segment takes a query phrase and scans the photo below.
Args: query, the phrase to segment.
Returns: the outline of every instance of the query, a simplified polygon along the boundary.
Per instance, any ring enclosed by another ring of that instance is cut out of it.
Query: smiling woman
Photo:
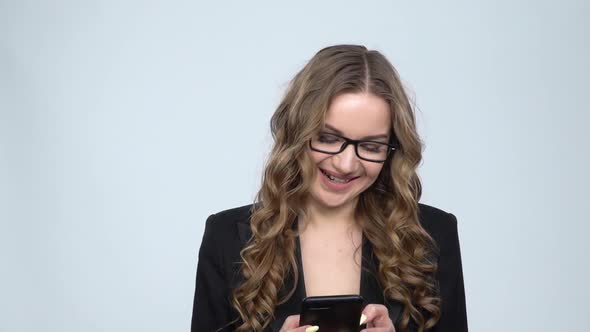
[[[326,113],[325,125],[326,129],[314,136],[311,141],[311,158],[321,172],[316,172],[316,177],[310,189],[310,204],[328,207],[345,209],[352,213],[360,195],[375,182],[391,149],[388,144],[391,131],[391,117],[389,107],[383,99],[365,91],[364,93],[345,93],[335,97]],[[344,134],[357,140],[355,141],[345,138]],[[363,160],[368,158],[378,162]],[[334,136],[335,133],[343,136]]]
[[[262,186],[253,205],[226,210],[208,218],[199,256],[191,331],[323,331],[321,326],[299,326],[298,314],[304,297],[319,295],[361,295],[365,302],[361,322],[372,331],[467,331],[467,324],[462,271],[456,220],[452,214],[419,203],[422,186],[415,170],[421,161],[422,146],[416,130],[414,113],[396,71],[382,54],[357,45],[338,45],[321,49],[295,77],[271,120],[274,143],[265,171]]]

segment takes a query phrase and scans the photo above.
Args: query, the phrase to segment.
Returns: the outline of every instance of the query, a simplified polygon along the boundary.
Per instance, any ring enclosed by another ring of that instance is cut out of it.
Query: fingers
[[[378,332],[383,331],[389,331],[387,332],[395,331],[393,324],[389,316],[388,309],[384,305],[378,304],[368,304],[364,309],[362,313],[366,318],[365,322],[367,323],[367,327],[373,327],[362,331]],[[379,328],[376,330],[371,329],[373,328]]]
[[[280,328],[280,332],[314,332],[318,331],[319,328],[317,326],[313,326],[307,325],[299,327],[300,317],[299,315],[291,315],[293,316],[288,316],[285,320],[281,329]]]
[[[296,330],[296,332],[315,332],[319,331],[319,327],[317,326],[305,326],[300,328],[304,330],[300,330],[302,331]]]
[[[299,323],[300,317],[299,315],[291,315],[286,318],[281,329],[280,328],[280,332],[286,332],[294,329],[298,327],[299,327]]]
[[[316,326],[312,326],[306,325],[308,326],[304,326],[289,330],[286,332],[315,332],[319,330],[320,329]]]
[[[369,328],[361,330],[361,332],[395,332],[395,328],[394,327],[388,328],[384,328],[378,327],[380,328],[374,327],[376,328]]]

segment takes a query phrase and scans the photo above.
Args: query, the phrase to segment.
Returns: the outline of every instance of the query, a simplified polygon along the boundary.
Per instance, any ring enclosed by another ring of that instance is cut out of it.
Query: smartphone
[[[359,323],[363,307],[364,299],[358,295],[339,295],[335,296],[325,296],[307,297],[302,301],[302,305],[300,319],[300,326],[307,325],[316,325],[320,327],[320,331],[325,332],[358,332],[360,329]]]

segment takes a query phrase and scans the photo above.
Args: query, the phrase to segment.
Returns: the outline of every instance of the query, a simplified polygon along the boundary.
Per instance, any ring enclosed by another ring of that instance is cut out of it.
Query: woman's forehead
[[[338,96],[333,99],[326,114],[325,121],[325,125],[327,129],[336,130],[341,134],[353,139],[368,136],[384,134],[389,134],[391,127],[391,113],[388,103],[382,98],[370,93],[347,93]]]

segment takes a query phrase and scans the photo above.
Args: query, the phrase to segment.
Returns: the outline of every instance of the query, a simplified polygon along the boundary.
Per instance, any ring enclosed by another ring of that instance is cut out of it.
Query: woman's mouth
[[[345,184],[350,182],[354,180],[359,177],[341,177],[335,176],[335,175],[324,170],[320,168],[320,170],[324,176],[332,182],[338,184]]]

